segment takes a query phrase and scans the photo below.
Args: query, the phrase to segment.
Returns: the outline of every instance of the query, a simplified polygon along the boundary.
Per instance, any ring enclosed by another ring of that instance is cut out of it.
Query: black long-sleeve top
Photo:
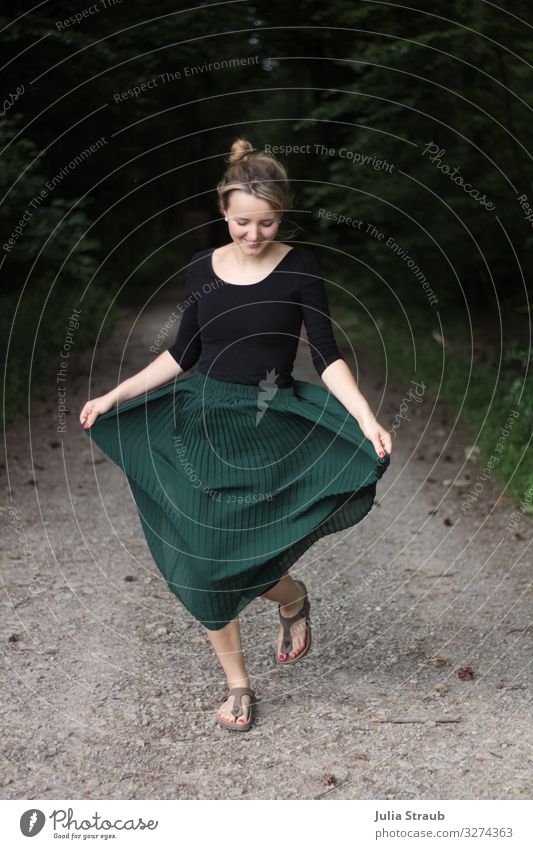
[[[261,281],[251,284],[234,284],[220,279],[214,272],[211,259],[214,248],[204,249],[194,254],[186,273],[185,298],[180,306],[181,318],[175,342],[168,350],[185,372],[196,363],[199,371],[220,380],[256,385],[275,369],[277,385],[284,388],[293,384],[292,373],[303,320],[307,332],[313,364],[319,376],[332,362],[343,358],[339,352],[333,332],[324,281],[316,258],[309,249],[297,246],[290,249],[271,273]]]

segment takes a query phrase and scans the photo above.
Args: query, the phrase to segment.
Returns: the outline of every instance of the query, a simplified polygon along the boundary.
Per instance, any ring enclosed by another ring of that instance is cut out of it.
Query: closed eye
[[[269,222],[260,222],[265,226],[270,226],[275,222],[271,221],[267,221]],[[237,222],[239,226],[243,226],[247,224],[249,222],[245,221],[239,221]]]

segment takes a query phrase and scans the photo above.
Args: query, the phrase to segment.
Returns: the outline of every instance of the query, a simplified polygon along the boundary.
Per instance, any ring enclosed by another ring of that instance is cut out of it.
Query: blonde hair
[[[228,160],[229,165],[217,186],[219,209],[226,211],[229,205],[229,194],[232,190],[237,189],[267,201],[275,210],[284,211],[292,208],[293,199],[289,187],[288,175],[284,166],[272,156],[254,148],[250,142],[243,138],[238,138],[233,142]]]

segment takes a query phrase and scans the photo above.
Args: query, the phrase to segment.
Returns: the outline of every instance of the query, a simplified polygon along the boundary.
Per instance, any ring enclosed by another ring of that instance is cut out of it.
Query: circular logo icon
[[[44,813],[38,809],[29,809],[23,813],[20,819],[20,828],[23,835],[30,837],[34,836],[42,830],[46,820]]]

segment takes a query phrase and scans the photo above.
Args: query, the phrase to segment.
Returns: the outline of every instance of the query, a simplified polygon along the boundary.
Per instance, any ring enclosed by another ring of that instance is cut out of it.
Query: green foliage
[[[98,241],[85,236],[90,224],[84,203],[74,206],[67,199],[47,194],[42,205],[31,207],[31,200],[41,192],[46,181],[32,141],[20,135],[14,142],[16,123],[12,116],[0,126],[0,144],[8,146],[8,152],[0,160],[0,192],[10,200],[0,206],[0,224],[8,250],[3,250],[2,281],[2,308],[0,312],[0,358],[4,365],[3,384],[3,400],[5,407],[5,423],[10,423],[26,410],[28,399],[50,395],[54,390],[53,376],[56,372],[69,316],[74,308],[81,309],[80,325],[76,330],[76,351],[93,342],[105,318],[110,327],[120,311],[113,306],[107,315],[113,293],[101,278],[96,281]],[[13,245],[9,245],[10,236],[26,215],[26,219]]]
[[[454,419],[464,427],[471,442],[479,447],[478,466],[483,467],[494,451],[506,422],[514,411],[518,412],[507,441],[493,472],[510,496],[520,502],[533,484],[533,470],[530,462],[533,414],[533,381],[527,367],[531,354],[529,350],[512,347],[505,357],[487,343],[491,330],[482,323],[474,325],[472,341],[465,336],[465,329],[453,313],[446,316],[443,323],[446,329],[443,338],[437,322],[429,323],[423,309],[410,310],[408,325],[391,313],[383,313],[378,298],[367,281],[361,299],[364,309],[357,305],[352,296],[338,291],[330,300],[333,315],[339,315],[339,322],[349,338],[344,338],[341,332],[336,333],[340,348],[348,354],[368,357],[376,372],[387,376],[393,384],[402,387],[412,378],[426,384],[425,399],[445,402]],[[369,318],[373,316],[379,316],[375,324]]]
[[[428,14],[376,4],[340,4],[336,23],[353,29],[353,50],[339,61],[344,70],[343,90],[333,90],[312,111],[312,118],[323,124],[324,134],[334,121],[336,155],[321,158],[321,185],[308,185],[303,207],[327,210],[374,224],[386,238],[370,237],[366,230],[349,230],[320,219],[321,238],[333,247],[351,240],[356,257],[380,269],[397,293],[408,294],[409,288],[403,265],[385,245],[389,236],[408,251],[430,282],[441,306],[461,306],[465,298],[472,308],[491,313],[497,300],[524,293],[517,258],[523,268],[531,267],[533,241],[531,227],[519,210],[516,193],[527,192],[531,202],[533,131],[528,65],[533,59],[533,45],[527,25],[520,21],[520,13],[527,21],[529,9],[525,1],[515,4],[513,17],[488,3],[436,2]],[[389,164],[390,170],[353,163],[341,149]],[[491,210],[457,183],[461,178],[495,207]],[[303,130],[308,124],[307,118],[296,125]]]

